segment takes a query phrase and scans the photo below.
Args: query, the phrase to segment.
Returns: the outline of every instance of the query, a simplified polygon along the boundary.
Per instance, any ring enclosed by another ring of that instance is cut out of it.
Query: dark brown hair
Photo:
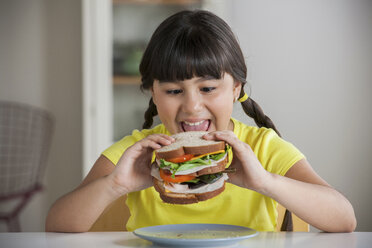
[[[162,81],[180,81],[197,77],[204,77],[209,76],[220,80],[224,73],[228,73],[233,77],[235,82],[240,82],[242,85],[239,98],[245,96],[244,87],[246,83],[247,70],[243,54],[234,34],[228,25],[222,19],[210,12],[201,10],[194,11],[181,11],[171,16],[161,23],[152,36],[143,56],[140,66],[140,72],[142,76],[141,90],[152,88],[155,79]],[[254,120],[258,127],[263,127],[272,128],[280,137],[280,134],[271,119],[265,115],[260,106],[250,97],[241,104],[244,112]],[[145,121],[142,128],[150,128],[153,123],[153,117],[157,115],[157,109],[152,99],[150,99],[148,108],[145,114]],[[293,231],[292,216],[290,212],[286,210],[284,219],[281,227],[281,231]]]
[[[140,66],[140,71],[142,78],[141,90],[151,88],[155,79],[162,81],[180,81],[197,77],[204,77],[208,76],[213,78],[220,79],[224,73],[229,73],[234,79],[234,81],[242,83],[242,89],[240,93],[240,97],[244,96],[244,86],[246,82],[247,69],[242,51],[231,29],[226,22],[217,16],[210,12],[201,10],[193,11],[181,11],[171,16],[161,23],[152,36],[143,56]],[[254,119],[258,127],[265,127],[274,129],[280,135],[270,118],[265,115],[259,105],[251,98],[242,103],[243,110],[249,116]],[[153,123],[153,117],[158,114],[155,105],[150,98],[148,110],[145,113],[145,121],[142,128],[150,128]]]

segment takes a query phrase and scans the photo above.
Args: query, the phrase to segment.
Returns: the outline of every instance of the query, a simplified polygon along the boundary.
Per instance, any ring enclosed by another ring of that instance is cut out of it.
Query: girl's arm
[[[304,159],[295,164],[287,173],[285,177],[270,173],[268,173],[267,180],[257,191],[274,199],[284,206],[290,211],[294,213],[299,217],[311,225],[321,230],[329,232],[351,232],[355,230],[356,226],[356,220],[353,208],[350,202],[341,194],[333,188],[316,174],[308,162]]]
[[[331,232],[351,232],[355,230],[356,226],[356,220],[353,208],[349,201],[317,175],[308,162],[304,159],[298,162],[287,172],[285,177],[271,173],[265,170],[248,144],[241,141],[230,131],[218,131],[206,136],[204,138],[223,140],[230,144],[234,151],[234,158],[232,166],[236,168],[237,172],[229,175],[231,183],[253,190],[270,197],[278,202],[302,219],[313,226],[324,231]]]
[[[49,212],[46,221],[46,231],[65,232],[83,232],[88,231],[108,205],[121,196],[130,192],[138,191],[152,186],[152,183],[150,171],[152,154],[154,149],[158,149],[163,145],[169,145],[174,139],[166,135],[157,134],[151,135],[135,144],[127,149],[122,156],[115,167],[113,163],[103,156],[98,159],[87,176],[78,188],[62,197],[54,203]]]
[[[46,221],[46,226],[45,228],[47,232],[83,232],[88,231],[106,207],[112,202],[122,195],[126,193],[125,191],[120,192],[113,182],[108,176],[114,169],[114,165],[108,159],[101,155],[98,159],[87,176],[78,188],[62,197],[55,202],[49,211]]]

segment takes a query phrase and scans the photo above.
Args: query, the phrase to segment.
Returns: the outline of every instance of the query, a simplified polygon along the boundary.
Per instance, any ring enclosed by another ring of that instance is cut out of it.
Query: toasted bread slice
[[[209,153],[216,151],[225,149],[225,141],[218,141],[206,140],[201,137],[209,132],[201,131],[191,131],[187,132],[178,133],[172,136],[176,141],[170,145],[163,147],[155,151],[157,159],[169,159],[181,156],[186,154],[190,154],[197,155]]]
[[[160,197],[164,202],[172,204],[191,204],[210,199],[218,195],[224,191],[225,187],[225,181],[223,185],[223,186],[213,191],[197,194],[176,193],[170,192],[166,192],[163,183],[155,178],[153,178],[154,187],[159,193]]]

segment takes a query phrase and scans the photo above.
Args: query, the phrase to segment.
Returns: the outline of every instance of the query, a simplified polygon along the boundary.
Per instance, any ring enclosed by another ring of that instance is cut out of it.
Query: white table
[[[74,247],[90,247],[88,248],[101,247],[107,248],[116,247],[154,247],[151,242],[143,240],[134,235],[130,232],[96,232],[72,234],[60,233],[33,233],[0,233],[0,248],[24,247],[31,248],[35,247],[39,248]],[[290,248],[294,247],[309,248],[329,247],[346,248],[363,248],[372,247],[372,232],[338,233],[334,234],[328,233],[288,233],[282,232],[280,233],[261,233],[255,237],[241,241],[236,247],[250,247],[254,248],[269,247],[283,247]]]

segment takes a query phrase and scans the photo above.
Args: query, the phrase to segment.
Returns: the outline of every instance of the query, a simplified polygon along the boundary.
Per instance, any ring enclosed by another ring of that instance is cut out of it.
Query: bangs
[[[230,72],[230,66],[226,55],[216,39],[211,39],[212,37],[200,31],[193,30],[188,33],[186,31],[169,37],[170,39],[162,41],[156,51],[155,58],[156,63],[151,63],[150,70],[153,74],[151,77],[160,81],[161,82],[173,82],[187,80],[196,77],[211,77],[219,80],[225,72]]]
[[[153,85],[154,80],[158,80],[161,82],[175,82],[187,80],[195,77],[199,77],[221,79],[225,73],[229,73],[237,82],[246,83],[246,68],[243,54],[236,39],[229,26],[223,20],[211,13],[206,11],[182,11],[171,16],[161,23],[152,36],[142,58],[140,65],[141,81],[141,89],[150,89]]]

